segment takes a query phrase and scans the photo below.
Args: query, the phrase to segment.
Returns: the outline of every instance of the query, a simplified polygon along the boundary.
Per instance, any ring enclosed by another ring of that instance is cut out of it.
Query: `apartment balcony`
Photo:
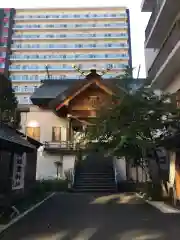
[[[141,7],[141,11],[144,12],[152,12],[154,4],[155,4],[156,0],[142,0]]]
[[[13,87],[13,88],[16,94],[17,93],[24,93],[22,94],[27,93],[33,93],[36,89],[38,87],[29,86],[25,87],[17,86],[15,87]]]
[[[44,66],[40,66],[36,65],[35,66],[31,65],[11,65],[9,69],[9,71],[23,72],[34,71],[36,72],[41,71],[45,72],[46,71]],[[74,68],[70,65],[62,66],[60,65],[54,66],[49,65],[48,67],[49,71],[74,71]],[[107,64],[101,63],[103,64],[96,64],[100,67],[98,68],[110,68],[112,66],[113,69],[117,69],[117,70],[121,69],[125,69],[127,65],[128,64]],[[82,65],[81,63],[82,66],[79,65],[79,66],[82,70],[86,70],[91,69],[94,64],[92,63],[93,64]]]
[[[10,56],[10,60],[13,61],[58,61],[56,60],[64,61],[68,61],[87,60],[94,60],[92,59],[99,60],[110,60],[123,59],[128,60],[129,58],[129,54],[121,53],[118,54],[83,54],[69,55],[63,54],[65,55],[37,55],[39,54],[33,55],[14,55]],[[1,62],[1,57],[0,59],[0,64]]]
[[[19,15],[15,16],[15,20],[21,21],[28,20],[29,22],[29,20],[33,21],[42,20],[48,21],[46,20],[65,20],[70,19],[75,20],[82,19],[86,20],[93,19],[120,19],[127,18],[127,13],[111,13],[95,14],[91,13],[93,14],[42,14],[34,15],[36,14],[30,15]]]
[[[30,101],[30,96],[18,96],[20,95],[17,96],[18,104],[22,105],[20,104],[24,105],[27,105],[32,104],[31,99]]]
[[[32,51],[36,51],[36,50],[40,51],[47,50],[53,51],[51,50],[65,50],[63,49],[70,50],[83,50],[81,51],[88,50],[95,50],[114,49],[128,49],[130,45],[126,44],[105,44],[79,44],[75,45],[69,44],[56,44],[58,45],[53,44],[49,45],[41,44],[32,45],[34,44],[16,44],[18,45],[13,45],[11,46],[11,50],[22,51],[27,50]]]
[[[156,4],[155,4],[149,21],[147,27],[145,31],[145,35],[146,41],[145,40],[146,48],[152,48],[159,49],[166,37],[174,22],[177,17],[180,10],[180,1],[178,0],[174,0],[173,4],[171,0],[156,0]]]
[[[148,72],[148,78],[152,81],[152,85],[154,88],[158,88],[162,89],[166,87],[173,78],[180,70],[179,66],[180,58],[180,21],[178,21],[174,26],[166,41],[164,43],[158,54],[155,59],[154,62]]]
[[[29,40],[27,41],[36,40],[72,40],[79,39],[88,40],[93,39],[91,40],[102,39],[128,39],[128,34],[126,33],[119,33],[101,34],[96,34],[85,33],[81,34],[56,34],[48,35],[50,34],[42,35],[38,34],[34,35],[14,35],[12,38],[13,41],[20,40]]]
[[[56,29],[54,30],[63,29],[74,29],[72,30],[79,29],[90,29],[88,28],[97,29],[113,29],[126,28],[126,29],[128,28],[128,24],[125,22],[123,23],[113,23],[103,24],[99,23],[95,24],[63,24],[65,23],[61,24],[18,24],[14,25],[13,29],[16,30],[49,30],[47,29],[51,30]]]

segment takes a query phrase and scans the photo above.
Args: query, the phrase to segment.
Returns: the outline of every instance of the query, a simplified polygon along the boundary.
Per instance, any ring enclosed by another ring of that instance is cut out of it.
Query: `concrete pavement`
[[[180,214],[164,214],[147,204],[142,200],[138,198],[133,194],[117,194],[113,195],[101,194],[70,194],[58,194],[48,200],[38,208],[22,219],[0,235],[0,240],[163,240],[180,240]]]

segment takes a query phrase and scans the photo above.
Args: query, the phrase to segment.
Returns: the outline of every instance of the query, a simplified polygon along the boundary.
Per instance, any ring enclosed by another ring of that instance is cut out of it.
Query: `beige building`
[[[146,69],[148,78],[151,83],[151,86],[155,89],[160,89],[166,92],[175,92],[180,89],[180,70],[179,66],[180,58],[180,1],[178,0],[173,1],[169,0],[143,0],[142,5],[142,12],[152,12],[147,26],[145,32],[145,47]]]
[[[55,115],[51,110],[46,110],[42,109],[37,106],[30,106],[27,112],[21,112],[21,124],[22,128],[21,131],[43,143],[46,142],[53,142],[58,144],[57,140],[61,140],[62,142],[66,142],[67,138],[68,120],[65,118],[60,118]],[[57,176],[57,163],[61,161],[62,165],[59,169],[59,177],[64,177],[65,171],[74,167],[75,155],[67,155],[65,156],[58,153],[56,154],[52,154],[44,151],[44,148],[41,147],[38,152],[37,167],[37,171],[36,175],[37,179],[41,179],[56,178]],[[60,139],[55,135],[59,131],[59,135]],[[55,133],[53,135],[53,128]]]
[[[80,74],[76,73],[72,65],[78,65],[84,72],[88,72],[90,69],[95,68],[100,71],[108,68],[113,70],[108,72],[104,78],[110,78],[121,74],[127,66],[132,66],[130,29],[129,10],[124,7],[105,7],[103,8],[64,8],[32,9],[15,9],[11,51],[9,73],[11,79],[20,104],[31,104],[30,97],[36,88],[41,84],[41,80],[47,78],[46,66],[48,66],[49,74],[49,79],[72,79],[77,80],[81,78]]]

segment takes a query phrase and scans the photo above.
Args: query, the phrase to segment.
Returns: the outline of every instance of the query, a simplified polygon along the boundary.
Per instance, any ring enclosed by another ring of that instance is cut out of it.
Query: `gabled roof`
[[[65,105],[66,105],[74,98],[82,92],[94,84],[95,84],[100,88],[107,92],[107,93],[111,95],[113,94],[113,90],[112,92],[110,87],[106,85],[105,81],[103,81],[99,79],[87,79],[82,82],[79,82],[79,84],[74,85],[70,87],[64,92],[61,95],[61,93],[55,98],[57,99],[52,100],[49,105],[53,108],[55,107],[57,112],[62,106],[61,102],[62,103]]]
[[[27,136],[23,133],[16,129],[16,131],[18,134],[19,135],[24,138],[26,137],[26,138],[30,144],[34,145],[36,148],[40,148],[38,147],[43,146],[43,144],[35,139],[29,136]]]
[[[16,130],[16,129],[11,128],[11,127],[4,123],[0,122],[0,140],[1,140],[14,144],[20,145],[22,147],[33,149],[35,149],[35,145],[30,143],[30,142],[23,138]]]
[[[31,98],[31,102],[32,101],[34,105],[39,105],[44,104],[51,107],[52,108],[54,108],[59,104],[64,101],[69,97],[72,97],[73,94],[78,91],[85,86],[91,81],[95,80],[99,80],[102,85],[107,88],[111,90],[115,93],[116,92],[119,79],[101,79],[101,76],[96,73],[93,69],[90,74],[84,79],[78,79],[80,80],[75,79],[59,80],[44,80],[42,85],[38,88],[36,90],[33,94]],[[134,79],[135,85],[141,85],[141,83],[146,79]]]
[[[42,100],[42,101],[47,100],[47,103],[51,100],[55,98],[61,93],[62,93],[67,89],[68,89],[70,85],[74,84],[74,81],[76,80],[44,80],[42,85],[38,88],[36,90],[31,97],[31,101],[36,105],[37,104]],[[77,81],[79,81],[78,79]]]

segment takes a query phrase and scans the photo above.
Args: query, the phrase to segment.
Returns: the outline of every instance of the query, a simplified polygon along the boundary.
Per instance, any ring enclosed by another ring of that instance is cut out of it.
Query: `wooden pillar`
[[[68,118],[67,131],[67,141],[71,141],[72,139],[72,119],[70,118]]]

